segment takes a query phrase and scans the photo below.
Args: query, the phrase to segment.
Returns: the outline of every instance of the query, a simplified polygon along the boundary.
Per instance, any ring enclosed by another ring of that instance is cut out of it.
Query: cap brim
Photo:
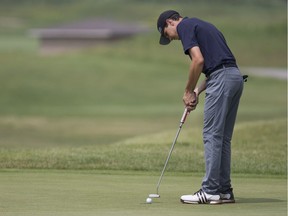
[[[167,38],[163,36],[161,36],[160,39],[159,43],[162,45],[166,45],[170,43],[170,40]]]

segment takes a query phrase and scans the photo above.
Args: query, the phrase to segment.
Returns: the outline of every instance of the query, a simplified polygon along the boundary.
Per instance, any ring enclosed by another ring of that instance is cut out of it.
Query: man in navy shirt
[[[231,141],[239,103],[243,88],[243,78],[237,66],[235,58],[228,46],[223,35],[214,25],[196,18],[181,17],[179,13],[173,10],[169,10],[164,12],[158,17],[157,28],[161,35],[159,43],[163,45],[169,44],[173,40],[181,40],[184,52],[191,60],[188,79],[184,92],[183,101],[188,111],[193,111],[196,107],[198,103],[198,98],[201,93],[206,90],[204,112],[204,120],[203,137],[205,156],[205,168],[206,172],[202,182],[201,189],[194,194],[181,196],[181,203],[199,204],[204,203],[214,204],[229,203],[235,202],[230,176],[231,164]],[[203,82],[196,86],[202,72],[206,77]]]

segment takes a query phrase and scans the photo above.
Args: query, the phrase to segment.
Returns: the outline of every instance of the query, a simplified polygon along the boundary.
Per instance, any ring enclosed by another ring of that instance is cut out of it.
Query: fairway
[[[164,215],[199,215],[204,216],[208,215],[219,216],[228,215],[241,216],[245,214],[250,216],[257,215],[261,216],[270,215],[275,215],[279,216],[286,215],[287,206],[286,185],[286,179],[265,176],[233,176],[234,191],[236,196],[236,204],[225,204],[216,206],[206,205],[184,205],[179,202],[180,195],[197,190],[201,181],[201,177],[199,174],[187,173],[183,174],[167,173],[160,188],[161,199],[154,199],[152,204],[144,204],[149,193],[155,192],[155,184],[158,178],[157,173],[139,172],[117,172],[113,171],[107,172],[94,171],[28,170],[2,170],[0,173],[0,189],[1,193],[0,202],[0,215],[11,216],[19,215],[24,216],[28,215],[47,216],[99,215],[103,216],[110,215],[121,215],[125,216],[134,215],[138,216],[143,215],[159,216]]]

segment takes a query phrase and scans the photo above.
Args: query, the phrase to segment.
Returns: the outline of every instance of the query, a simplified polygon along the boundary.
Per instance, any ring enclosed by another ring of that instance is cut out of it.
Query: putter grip
[[[188,113],[188,109],[186,107],[185,109],[180,122],[182,125],[185,121]]]

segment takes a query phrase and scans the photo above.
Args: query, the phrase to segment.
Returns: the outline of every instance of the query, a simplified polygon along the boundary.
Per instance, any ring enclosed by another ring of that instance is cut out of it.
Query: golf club
[[[178,130],[175,137],[170,150],[165,163],[159,179],[157,184],[156,193],[157,194],[149,194],[149,197],[152,198],[158,198],[160,197],[159,192],[159,187],[162,180],[162,178],[166,169],[168,162],[170,158],[176,142],[182,127],[185,121],[188,114],[189,113],[187,108],[185,108],[184,112],[180,121],[179,129]]]

